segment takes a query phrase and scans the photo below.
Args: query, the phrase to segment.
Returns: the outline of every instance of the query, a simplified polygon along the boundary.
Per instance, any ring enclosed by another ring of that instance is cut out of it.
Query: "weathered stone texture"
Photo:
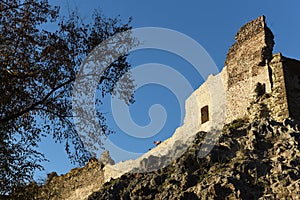
[[[227,74],[228,78],[226,96],[226,114],[227,112],[226,121],[227,123],[237,118],[242,118],[248,116],[247,108],[254,99],[255,93],[255,87],[258,82],[265,84],[266,92],[271,92],[271,87],[269,73],[267,63],[272,57],[272,51],[274,43],[273,39],[274,37],[271,31],[266,25],[264,16],[262,16],[252,21],[243,26],[238,32],[235,38],[236,42],[229,50],[225,63],[227,70]]]
[[[271,115],[272,117],[281,121],[285,118],[289,117],[289,113],[285,83],[283,66],[281,54],[275,54],[269,65],[270,67],[270,72],[272,79],[272,91],[270,101],[270,105]]]
[[[256,120],[251,123],[243,120],[237,120],[232,123],[225,126],[221,134],[218,142],[213,149],[210,154],[202,158],[197,157],[201,147],[205,142],[205,136],[210,133],[202,132],[198,133],[186,152],[181,157],[165,168],[153,172],[145,173],[128,173],[115,180],[105,184],[101,190],[90,195],[88,200],[119,199],[228,199],[299,199],[300,191],[300,175],[299,171],[300,149],[299,138],[300,134],[298,125],[293,120],[287,119],[282,123],[267,119]]]
[[[252,119],[269,116],[276,120],[282,121],[284,118],[291,117],[298,121],[300,120],[300,106],[299,102],[300,98],[299,82],[300,78],[300,62],[292,59],[285,58],[280,54],[271,55],[274,43],[274,37],[272,33],[265,23],[265,18],[262,16],[248,23],[240,29],[235,38],[236,42],[229,50],[225,64],[227,68],[227,74],[228,78],[226,92],[226,123],[238,118],[248,117]],[[255,90],[258,83],[264,86],[266,95],[258,98]]]
[[[245,25],[240,29],[235,37],[236,43],[232,45],[228,52],[225,64],[228,68],[227,69],[229,78],[228,79],[228,88],[232,87],[238,82],[242,80],[248,79],[252,76],[252,67],[254,72],[257,66],[265,66],[267,60],[270,60],[272,57],[272,51],[274,43],[273,39],[274,37],[271,31],[266,25],[264,16],[262,16],[250,22]]]
[[[103,164],[96,159],[91,159],[86,165],[85,167],[72,169],[69,173],[61,176],[55,176],[51,177],[51,180],[47,180],[46,184],[39,188],[39,197],[36,199],[44,199],[59,200],[63,199],[68,200],[81,199],[85,199],[94,191],[99,190],[101,186],[104,182],[104,177]]]
[[[283,57],[282,56],[282,61],[284,74],[285,86],[287,98],[288,108],[290,117],[294,118],[299,124],[300,122],[300,61]]]
[[[115,163],[113,159],[111,157],[109,153],[110,152],[106,150],[106,151],[103,152],[100,158],[100,162],[101,162],[106,165],[107,164],[114,165]]]

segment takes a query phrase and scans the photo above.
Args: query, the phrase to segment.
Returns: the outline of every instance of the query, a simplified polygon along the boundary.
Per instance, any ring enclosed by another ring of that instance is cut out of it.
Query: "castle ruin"
[[[300,61],[284,57],[281,53],[273,54],[272,52],[274,44],[274,36],[270,29],[267,27],[264,15],[242,26],[235,37],[235,42],[228,51],[224,67],[220,74],[209,76],[207,81],[194,92],[197,94],[197,100],[201,115],[199,120],[200,130],[204,130],[216,121],[221,121],[218,119],[220,112],[224,112],[224,122],[228,123],[235,119],[247,117],[251,119],[265,117],[270,117],[279,121],[289,117],[294,119],[300,123]],[[212,100],[212,93],[217,91],[226,93],[220,97],[223,99]],[[222,91],[215,90],[221,87]],[[222,85],[215,85],[217,79],[217,83]],[[219,107],[224,104],[224,108]]]
[[[108,164],[104,166],[97,160],[93,160],[87,164],[84,168],[74,169],[65,175],[53,177],[46,186],[46,191],[57,191],[58,195],[64,199],[86,199],[92,192],[97,190],[106,182],[114,178],[118,178],[127,172],[132,171],[137,168],[146,171],[162,167],[166,164],[184,153],[187,148],[187,143],[188,139],[193,137],[198,131],[208,131],[222,128],[224,124],[240,118],[250,118],[251,121],[256,118],[269,117],[278,121],[282,121],[286,118],[290,117],[300,123],[300,78],[300,61],[284,57],[279,53],[273,55],[274,36],[266,24],[264,15],[242,26],[235,37],[235,43],[229,49],[223,70],[218,74],[209,76],[207,80],[186,100],[186,114],[183,125],[177,128],[172,137],[166,140],[151,150],[135,160],[130,160],[112,165]]]

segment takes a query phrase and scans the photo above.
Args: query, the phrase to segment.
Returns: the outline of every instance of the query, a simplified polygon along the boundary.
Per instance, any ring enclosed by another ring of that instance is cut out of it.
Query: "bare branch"
[[[37,106],[42,104],[47,101],[48,98],[55,92],[59,89],[69,84],[75,80],[75,78],[72,78],[67,81],[59,85],[54,88],[40,100],[27,107],[19,112],[13,114],[9,116],[5,117],[1,119],[0,118],[0,123],[2,123],[7,122],[11,120],[19,117],[26,113],[27,113],[32,110],[34,110]]]

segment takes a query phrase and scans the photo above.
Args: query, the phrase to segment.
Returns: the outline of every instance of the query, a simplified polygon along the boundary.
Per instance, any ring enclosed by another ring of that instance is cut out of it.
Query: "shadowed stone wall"
[[[293,59],[282,57],[283,70],[284,72],[285,87],[287,95],[287,99],[289,112],[290,117],[294,118],[299,124],[300,122],[300,61],[298,61]]]
[[[274,55],[269,65],[270,69],[270,75],[272,78],[272,91],[271,96],[269,101],[269,105],[271,112],[271,116],[275,119],[281,121],[285,118],[289,117],[289,113],[288,106],[287,96],[285,84],[284,72],[283,68],[282,57],[280,53]]]

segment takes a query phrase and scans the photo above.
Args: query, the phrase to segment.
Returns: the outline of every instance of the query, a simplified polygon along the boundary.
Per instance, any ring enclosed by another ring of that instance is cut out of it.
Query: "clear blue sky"
[[[261,15],[265,15],[268,24],[275,36],[275,44],[274,53],[278,52],[282,52],[284,56],[300,59],[300,14],[299,10],[300,6],[300,1],[296,0],[286,1],[263,1],[259,0],[245,1],[230,0],[226,1],[213,0],[207,1],[192,0],[188,1],[168,0],[155,0],[149,1],[127,0],[50,0],[51,4],[60,6],[62,14],[67,15],[69,9],[78,8],[79,13],[84,20],[89,21],[91,14],[94,9],[100,9],[105,16],[112,17],[118,16],[126,22],[129,17],[133,17],[132,24],[134,28],[145,27],[162,27],[172,29],[185,34],[192,38],[202,45],[214,60],[219,69],[223,68],[226,55],[229,48],[234,42],[234,36],[240,27],[249,21],[256,18]],[[148,110],[151,105],[158,103],[164,106],[168,114],[168,118],[164,128],[160,133],[152,137],[143,140],[131,137],[125,134],[116,126],[110,117],[109,123],[117,133],[109,138],[118,146],[132,152],[143,153],[153,146],[153,141],[158,140],[163,140],[171,136],[174,131],[180,124],[180,114],[179,103],[171,92],[164,88],[156,85],[142,87],[136,94],[136,103],[132,106],[130,111],[135,122],[141,125],[149,124]],[[161,63],[172,67],[189,78],[194,89],[200,86],[203,81],[201,77],[195,75],[189,64],[184,60],[166,52],[149,50],[141,52],[135,52],[130,58],[132,65],[136,66],[147,63]],[[51,162],[45,163],[46,171],[37,173],[36,177],[39,178],[44,176],[51,171],[56,171],[60,174],[65,173],[76,166],[69,164],[62,146],[57,144],[52,143],[50,139],[45,139],[41,144],[41,150]],[[120,155],[111,155],[116,161],[123,160],[127,158]]]

